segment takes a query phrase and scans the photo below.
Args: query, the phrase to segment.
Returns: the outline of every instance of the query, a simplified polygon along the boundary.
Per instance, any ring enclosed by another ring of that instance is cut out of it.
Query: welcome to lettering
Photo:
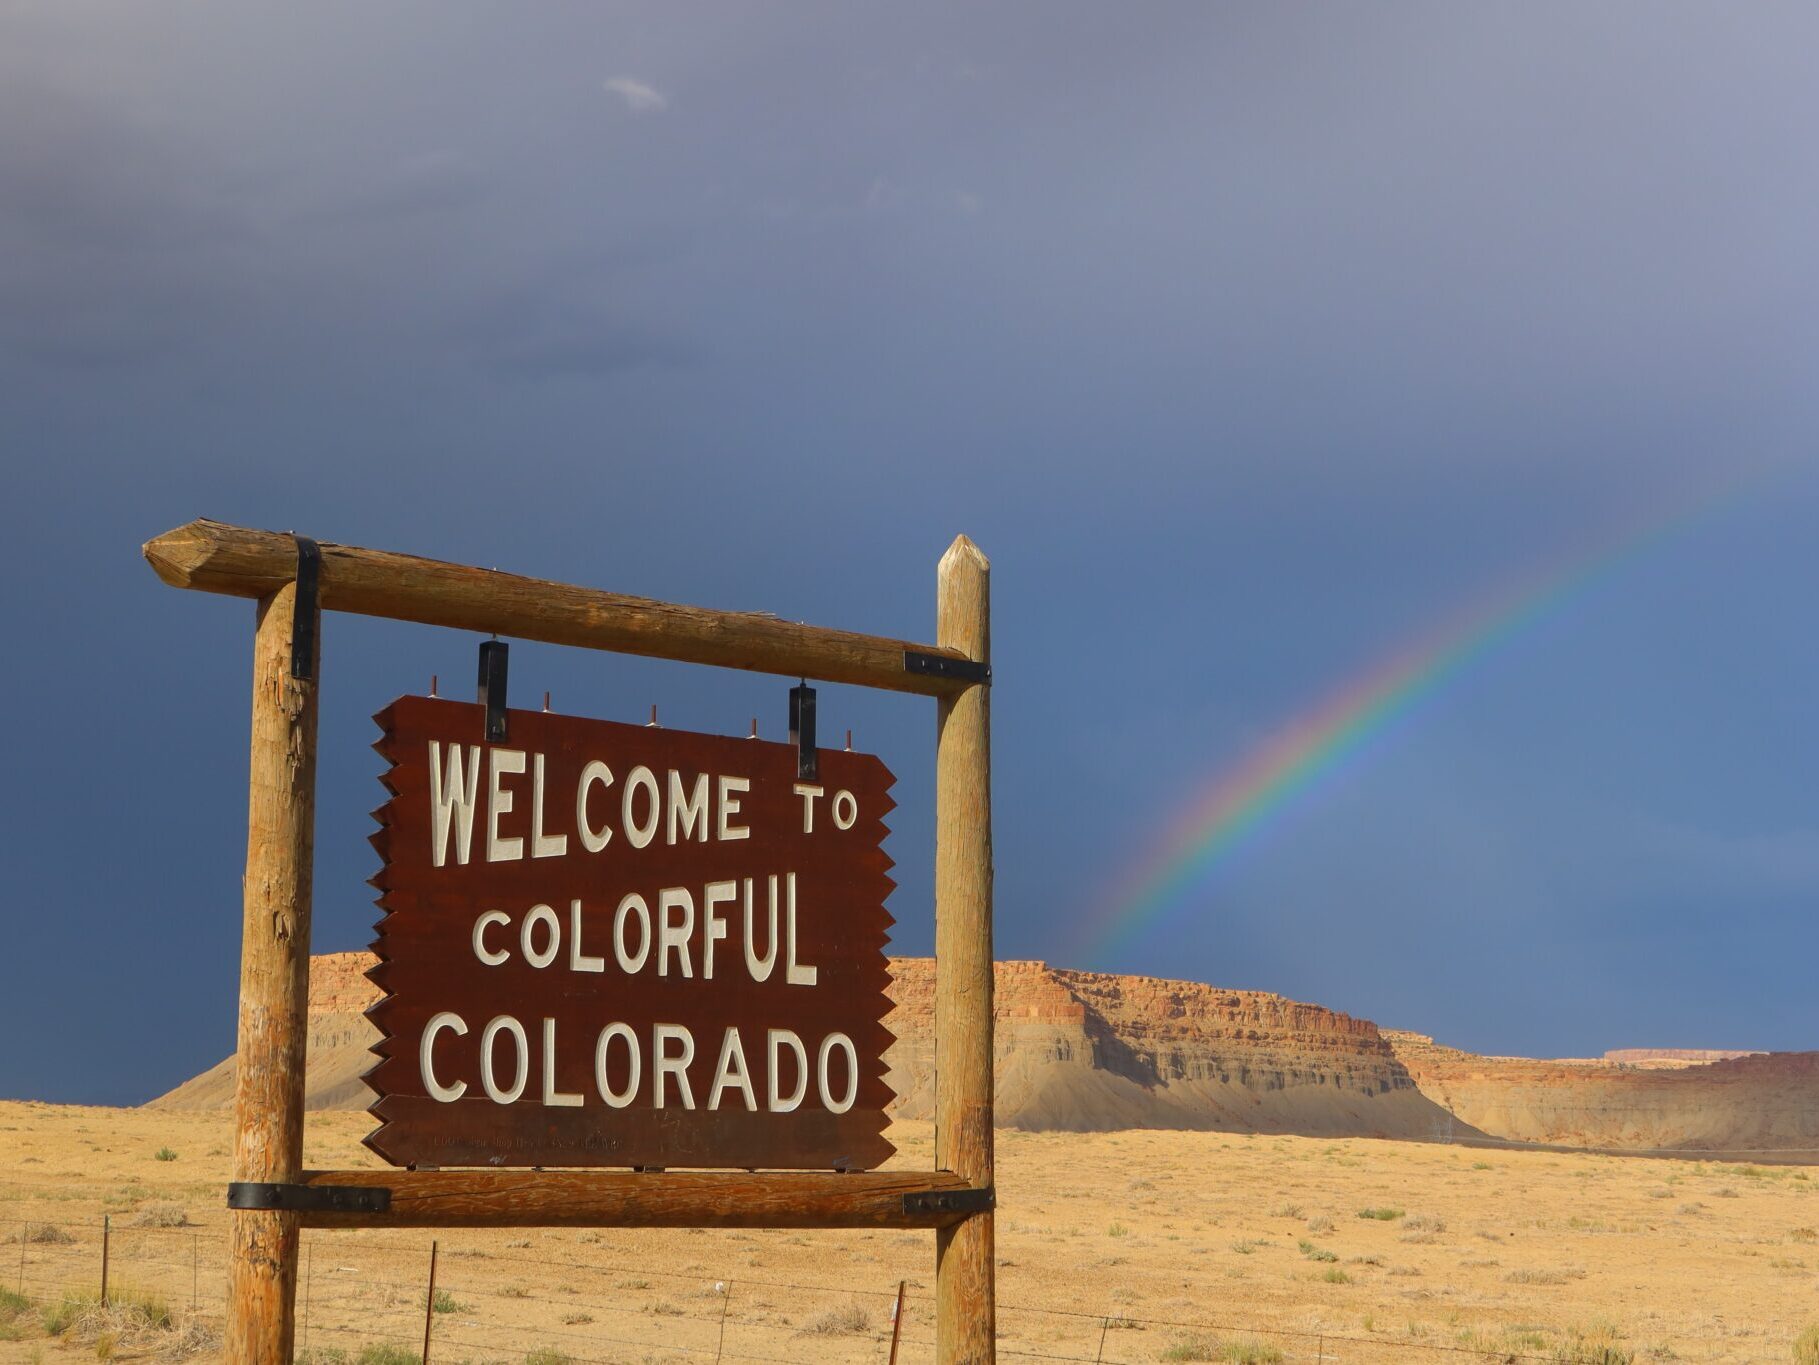
[[[890,862],[881,849],[891,776],[873,756],[823,751],[820,783],[798,781],[793,746],[531,712],[509,712],[510,744],[479,744],[480,708],[431,698],[402,698],[379,716],[391,800],[382,808],[378,982],[388,993],[371,1015],[387,1034],[369,1082],[380,1096],[372,1111],[387,1121],[368,1142],[391,1159],[460,1164],[467,1149],[491,1164],[861,1166],[889,1154],[883,1139],[886,942]]]

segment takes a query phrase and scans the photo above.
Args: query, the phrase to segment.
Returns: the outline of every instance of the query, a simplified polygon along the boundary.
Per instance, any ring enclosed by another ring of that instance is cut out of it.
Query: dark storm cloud
[[[13,786],[0,789],[14,904],[66,906],[102,948],[75,965],[50,919],[12,914],[0,1024],[37,1028],[81,993],[148,1010],[146,981],[190,983],[156,1057],[124,1058],[109,1020],[71,1023],[66,1057],[0,1059],[0,1093],[140,1097],[227,1050],[231,1010],[244,612],[159,588],[134,558],[140,540],[201,513],[665,596],[921,637],[934,557],[962,529],[994,555],[997,598],[1000,945],[1036,957],[1212,775],[1338,682],[1508,577],[1740,469],[1792,465],[1731,511],[1668,543],[1467,687],[1149,936],[1104,965],[1269,987],[1499,1050],[1581,1053],[1619,1042],[1805,1045],[1819,1029],[1811,994],[1779,964],[1812,957],[1811,682],[1819,667],[1796,587],[1812,580],[1819,215],[1812,7],[1457,5],[612,6],[44,4],[0,11],[0,504],[12,568],[0,628],[33,651]],[[471,640],[335,621],[319,845],[320,946],[364,943],[369,714],[388,695],[472,668]],[[524,649],[513,672],[615,717],[661,700],[685,723],[733,731],[780,702],[765,684]],[[898,767],[899,947],[927,948],[926,714],[830,690],[824,702]],[[1693,1038],[1675,1032],[1722,910],[1781,953],[1728,949]],[[122,855],[97,861],[71,830],[117,829]]]

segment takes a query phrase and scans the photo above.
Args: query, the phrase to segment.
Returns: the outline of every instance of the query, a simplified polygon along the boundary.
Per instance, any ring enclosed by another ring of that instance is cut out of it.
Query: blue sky
[[[1812,8],[1661,5],[1096,6],[24,5],[0,11],[0,391],[8,714],[0,1094],[113,1103],[147,1098],[232,1050],[251,606],[163,588],[138,558],[141,541],[198,515],[911,638],[932,633],[934,561],[959,531],[994,559],[999,953],[1048,958],[1176,805],[1299,709],[1486,589],[1686,490],[1743,475],[1746,494],[1605,580],[1469,677],[1114,960],[1060,963],[1281,991],[1484,1051],[1574,1056],[1622,1045],[1813,1047],[1819,638],[1809,622],[1819,490],[1811,368],[1819,277]],[[351,949],[369,940],[367,813],[380,799],[368,717],[396,693],[473,673],[472,638],[336,616],[326,630],[315,945]],[[783,726],[785,682],[519,645],[513,684],[574,711],[728,732]],[[926,702],[826,687],[820,711],[897,771],[898,947],[928,950],[932,716]]]

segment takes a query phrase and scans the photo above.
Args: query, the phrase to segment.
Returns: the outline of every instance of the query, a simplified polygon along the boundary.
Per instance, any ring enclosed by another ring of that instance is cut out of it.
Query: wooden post
[[[243,935],[237,1055],[235,1181],[294,1182],[301,1172],[311,906],[318,680],[293,678],[291,670],[296,583],[280,586],[259,602],[254,652],[247,858],[243,892]],[[251,1365],[286,1365],[292,1359],[299,1223],[296,1213],[236,1209],[230,1213],[229,1284],[224,1356]],[[319,615],[311,603],[307,629],[319,640]]]
[[[111,1220],[111,1216],[104,1214],[104,1221],[100,1281],[100,1305],[104,1308],[109,1307],[109,1290],[108,1286]]]
[[[993,1184],[993,977],[989,685],[976,684],[957,694],[941,696],[938,705],[936,862],[935,891],[937,980],[935,1013],[936,1165],[981,1187]],[[985,1212],[937,1232],[937,1359],[941,1365],[987,1365],[995,1361],[994,1216]],[[960,535],[940,560],[937,645],[989,664],[989,560],[968,538]]]

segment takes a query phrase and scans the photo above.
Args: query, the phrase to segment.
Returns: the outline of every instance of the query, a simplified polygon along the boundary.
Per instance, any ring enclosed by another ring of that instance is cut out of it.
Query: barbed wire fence
[[[426,1338],[431,1362],[524,1361],[532,1365],[598,1362],[767,1362],[796,1365],[815,1360],[924,1362],[935,1360],[934,1298],[920,1282],[818,1284],[767,1277],[759,1270],[656,1269],[576,1255],[552,1257],[523,1246],[442,1245],[433,1297],[428,1278],[432,1242],[333,1231],[303,1236],[297,1295],[299,1360],[315,1365],[401,1365],[422,1360]],[[1187,1313],[1147,1313],[1128,1305],[1068,1310],[998,1302],[998,1354],[1008,1360],[1091,1362],[1102,1365],[1163,1361],[1311,1362],[1315,1365],[1388,1365],[1411,1360],[1613,1364],[1627,1355],[1573,1354],[1571,1340],[1548,1341],[1536,1328],[1455,1330],[1453,1340],[1245,1322]],[[226,1239],[221,1225],[143,1226],[104,1220],[70,1226],[39,1221],[0,1224],[0,1246],[14,1253],[0,1284],[39,1309],[74,1302],[156,1303],[179,1320],[219,1323],[226,1300]],[[1673,1360],[1724,1359],[1728,1338],[1672,1334]],[[187,1338],[210,1354],[206,1332]]]

